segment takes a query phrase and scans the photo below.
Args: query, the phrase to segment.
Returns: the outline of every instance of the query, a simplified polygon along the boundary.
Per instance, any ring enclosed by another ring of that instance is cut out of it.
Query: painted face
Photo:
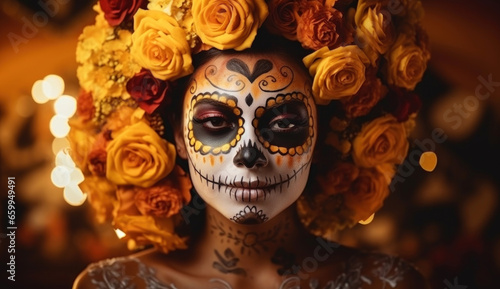
[[[275,216],[297,200],[305,187],[308,177],[313,149],[316,138],[316,111],[311,92],[310,80],[306,72],[278,55],[258,55],[239,54],[221,56],[214,58],[196,70],[184,98],[184,123],[183,130],[191,177],[194,187],[207,204],[213,207],[227,218],[238,223],[261,223]]]

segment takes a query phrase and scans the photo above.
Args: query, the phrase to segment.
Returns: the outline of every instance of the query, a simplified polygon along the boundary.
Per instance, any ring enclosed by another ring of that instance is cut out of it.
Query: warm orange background
[[[338,235],[341,243],[400,255],[416,264],[435,288],[445,288],[457,278],[458,284],[474,288],[498,288],[496,279],[500,274],[500,168],[500,86],[473,111],[466,111],[458,128],[443,119],[445,112],[474,94],[481,76],[500,82],[500,2],[493,0],[423,0],[426,16],[425,25],[431,39],[432,55],[428,72],[418,88],[424,103],[415,137],[421,140],[429,138],[433,129],[441,127],[449,138],[437,146],[438,166],[432,174],[418,169],[388,199],[386,205],[369,226],[360,226]],[[0,254],[1,264],[6,260],[5,219],[7,177],[15,175],[17,193],[16,288],[69,288],[77,274],[89,263],[100,259],[127,253],[122,243],[118,241],[109,226],[95,224],[87,205],[75,208],[68,205],[62,200],[62,190],[51,185],[50,174],[54,164],[54,157],[51,151],[52,137],[48,129],[48,123],[53,114],[51,104],[37,105],[32,101],[30,92],[33,82],[52,73],[61,75],[66,81],[66,93],[74,94],[77,90],[75,54],[76,40],[84,26],[93,22],[93,14],[90,1],[66,1],[48,22],[29,35],[23,29],[23,19],[33,20],[37,1],[3,0],[0,4],[0,141],[0,211],[2,218],[0,229]],[[19,43],[16,51],[8,37],[13,33],[25,37],[27,43]],[[0,284],[9,284],[3,274]],[[0,271],[5,274],[4,265],[0,265]]]

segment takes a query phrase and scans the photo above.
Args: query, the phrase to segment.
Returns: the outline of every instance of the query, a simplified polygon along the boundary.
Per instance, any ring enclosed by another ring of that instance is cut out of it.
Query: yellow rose
[[[414,90],[415,86],[420,82],[427,67],[427,63],[430,57],[428,52],[418,46],[415,42],[415,33],[412,29],[408,29],[405,33],[401,33],[393,46],[385,56],[388,64],[387,71],[387,80],[389,84],[405,88],[410,90]]]
[[[420,0],[359,0],[356,13],[356,23],[359,23],[359,18],[367,11],[364,11],[370,7],[373,7],[377,5],[380,5],[387,15],[391,15],[391,18],[387,20],[394,21],[395,18],[411,24],[415,24],[421,21],[424,14],[424,10],[422,4]]]
[[[373,66],[374,65],[379,56],[385,54],[391,46],[394,41],[395,32],[390,17],[386,11],[384,12],[381,4],[377,3],[374,7],[370,7],[366,8],[362,5],[367,1],[360,1],[358,4],[358,8],[355,18],[357,28],[356,33],[360,46],[369,58]]]
[[[135,61],[143,67],[150,70],[154,77],[164,80],[174,80],[189,74],[193,71],[190,47],[186,39],[186,33],[174,18],[161,11],[139,9],[134,18],[134,32],[132,36],[133,43],[131,53]]]
[[[364,125],[359,133],[353,140],[353,149],[352,156],[355,164],[361,167],[370,168],[387,163],[396,164],[401,164],[405,159],[409,146],[409,144],[406,138],[406,133],[404,124],[397,121],[395,117],[391,115],[387,115],[382,117],[377,118],[370,122]]]
[[[91,150],[94,143],[97,135],[95,133],[96,128],[92,122],[86,122],[79,118],[72,118],[68,121],[71,128],[68,135],[68,139],[70,144],[71,151],[70,152],[72,158],[78,167],[82,170],[84,174],[91,173],[88,169],[88,164],[89,160],[88,155]]]
[[[86,193],[88,197],[88,201],[94,210],[96,218],[99,223],[103,223],[112,219],[112,214],[117,201],[115,193],[117,187],[106,179],[108,178],[96,176],[86,175],[84,181],[80,185],[82,191]]]
[[[357,45],[348,45],[350,46],[341,47],[331,50],[326,47],[320,49],[305,57],[303,61],[305,65],[309,70],[310,74],[314,77],[313,84],[313,93],[316,103],[322,105],[326,105],[332,100],[338,100],[356,94],[364,82],[366,66],[369,62],[369,60],[363,51]]]
[[[357,177],[351,185],[350,191],[346,192],[344,200],[346,207],[353,211],[353,217],[354,221],[366,220],[375,212],[382,207],[384,199],[389,195],[389,189],[385,180],[385,176],[375,169],[369,169],[361,168]]]
[[[116,138],[109,142],[107,149],[108,154],[107,159],[106,175],[109,180],[119,185],[136,185],[142,187],[150,187],[170,173],[174,167],[176,154],[174,145],[161,138],[150,126],[143,122],[138,122],[124,129]]]
[[[191,0],[150,0],[148,6],[148,10],[155,10],[162,11],[175,18],[181,27],[185,30],[186,34],[186,38],[189,44],[192,49],[198,46],[199,39],[194,31],[193,24],[193,19],[191,11]]]
[[[246,0],[220,0],[216,1],[210,0],[193,0],[192,11],[196,32],[204,44],[214,47],[220,50],[230,49],[243,50],[250,47],[256,35],[258,29],[265,20],[268,14],[268,10],[267,5],[264,0],[258,0],[254,1]]]

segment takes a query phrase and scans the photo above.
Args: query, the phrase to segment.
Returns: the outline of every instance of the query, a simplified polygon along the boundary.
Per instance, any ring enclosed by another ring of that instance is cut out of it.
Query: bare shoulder
[[[104,260],[91,264],[79,274],[74,283],[72,289],[78,289],[125,288],[154,288],[169,289],[174,287],[162,284],[157,278],[156,269],[149,263],[149,251],[142,253],[123,257],[113,258]]]

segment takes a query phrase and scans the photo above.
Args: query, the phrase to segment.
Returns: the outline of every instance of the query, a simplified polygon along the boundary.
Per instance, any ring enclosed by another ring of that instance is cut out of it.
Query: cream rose
[[[262,0],[251,1],[249,0],[193,0],[192,9],[192,13],[196,32],[204,44],[223,50],[228,49],[243,50],[250,47],[256,35],[258,29],[265,20],[268,14],[267,4]]]
[[[406,138],[406,133],[404,124],[397,121],[395,117],[391,115],[385,115],[374,120],[364,125],[358,135],[354,138],[352,156],[355,164],[361,167],[370,168],[387,163],[400,164],[404,161],[409,147],[409,144]]]
[[[346,206],[353,211],[353,218],[356,222],[361,220],[365,220],[382,207],[384,199],[389,195],[389,190],[384,175],[375,169],[369,169],[361,168],[357,177],[351,185],[350,191],[346,192],[344,200]]]
[[[341,47],[331,50],[326,47],[320,49],[305,57],[303,61],[305,65],[309,70],[310,74],[314,77],[312,90],[317,104],[323,105],[327,104],[332,100],[338,100],[356,94],[364,82],[366,66],[369,62],[369,60],[363,51],[357,45],[348,45],[350,46]]]
[[[114,139],[108,144],[107,148],[106,177],[117,185],[136,185],[142,187],[150,187],[170,173],[174,167],[176,154],[174,145],[161,138],[150,126],[143,122],[138,122],[126,128]]]
[[[387,60],[387,79],[388,83],[396,86],[405,88],[410,90],[414,90],[416,85],[420,82],[427,67],[427,63],[430,57],[428,52],[416,45],[414,40],[415,36],[415,31],[410,30],[400,35],[391,49],[385,56]]]
[[[161,11],[149,10],[144,10],[140,9],[134,16],[134,32],[132,36],[133,44],[131,50],[132,56],[137,63],[143,67],[150,70],[154,77],[164,80],[174,80],[189,74],[193,71],[190,46],[186,39],[186,32],[178,23],[174,18]]]

